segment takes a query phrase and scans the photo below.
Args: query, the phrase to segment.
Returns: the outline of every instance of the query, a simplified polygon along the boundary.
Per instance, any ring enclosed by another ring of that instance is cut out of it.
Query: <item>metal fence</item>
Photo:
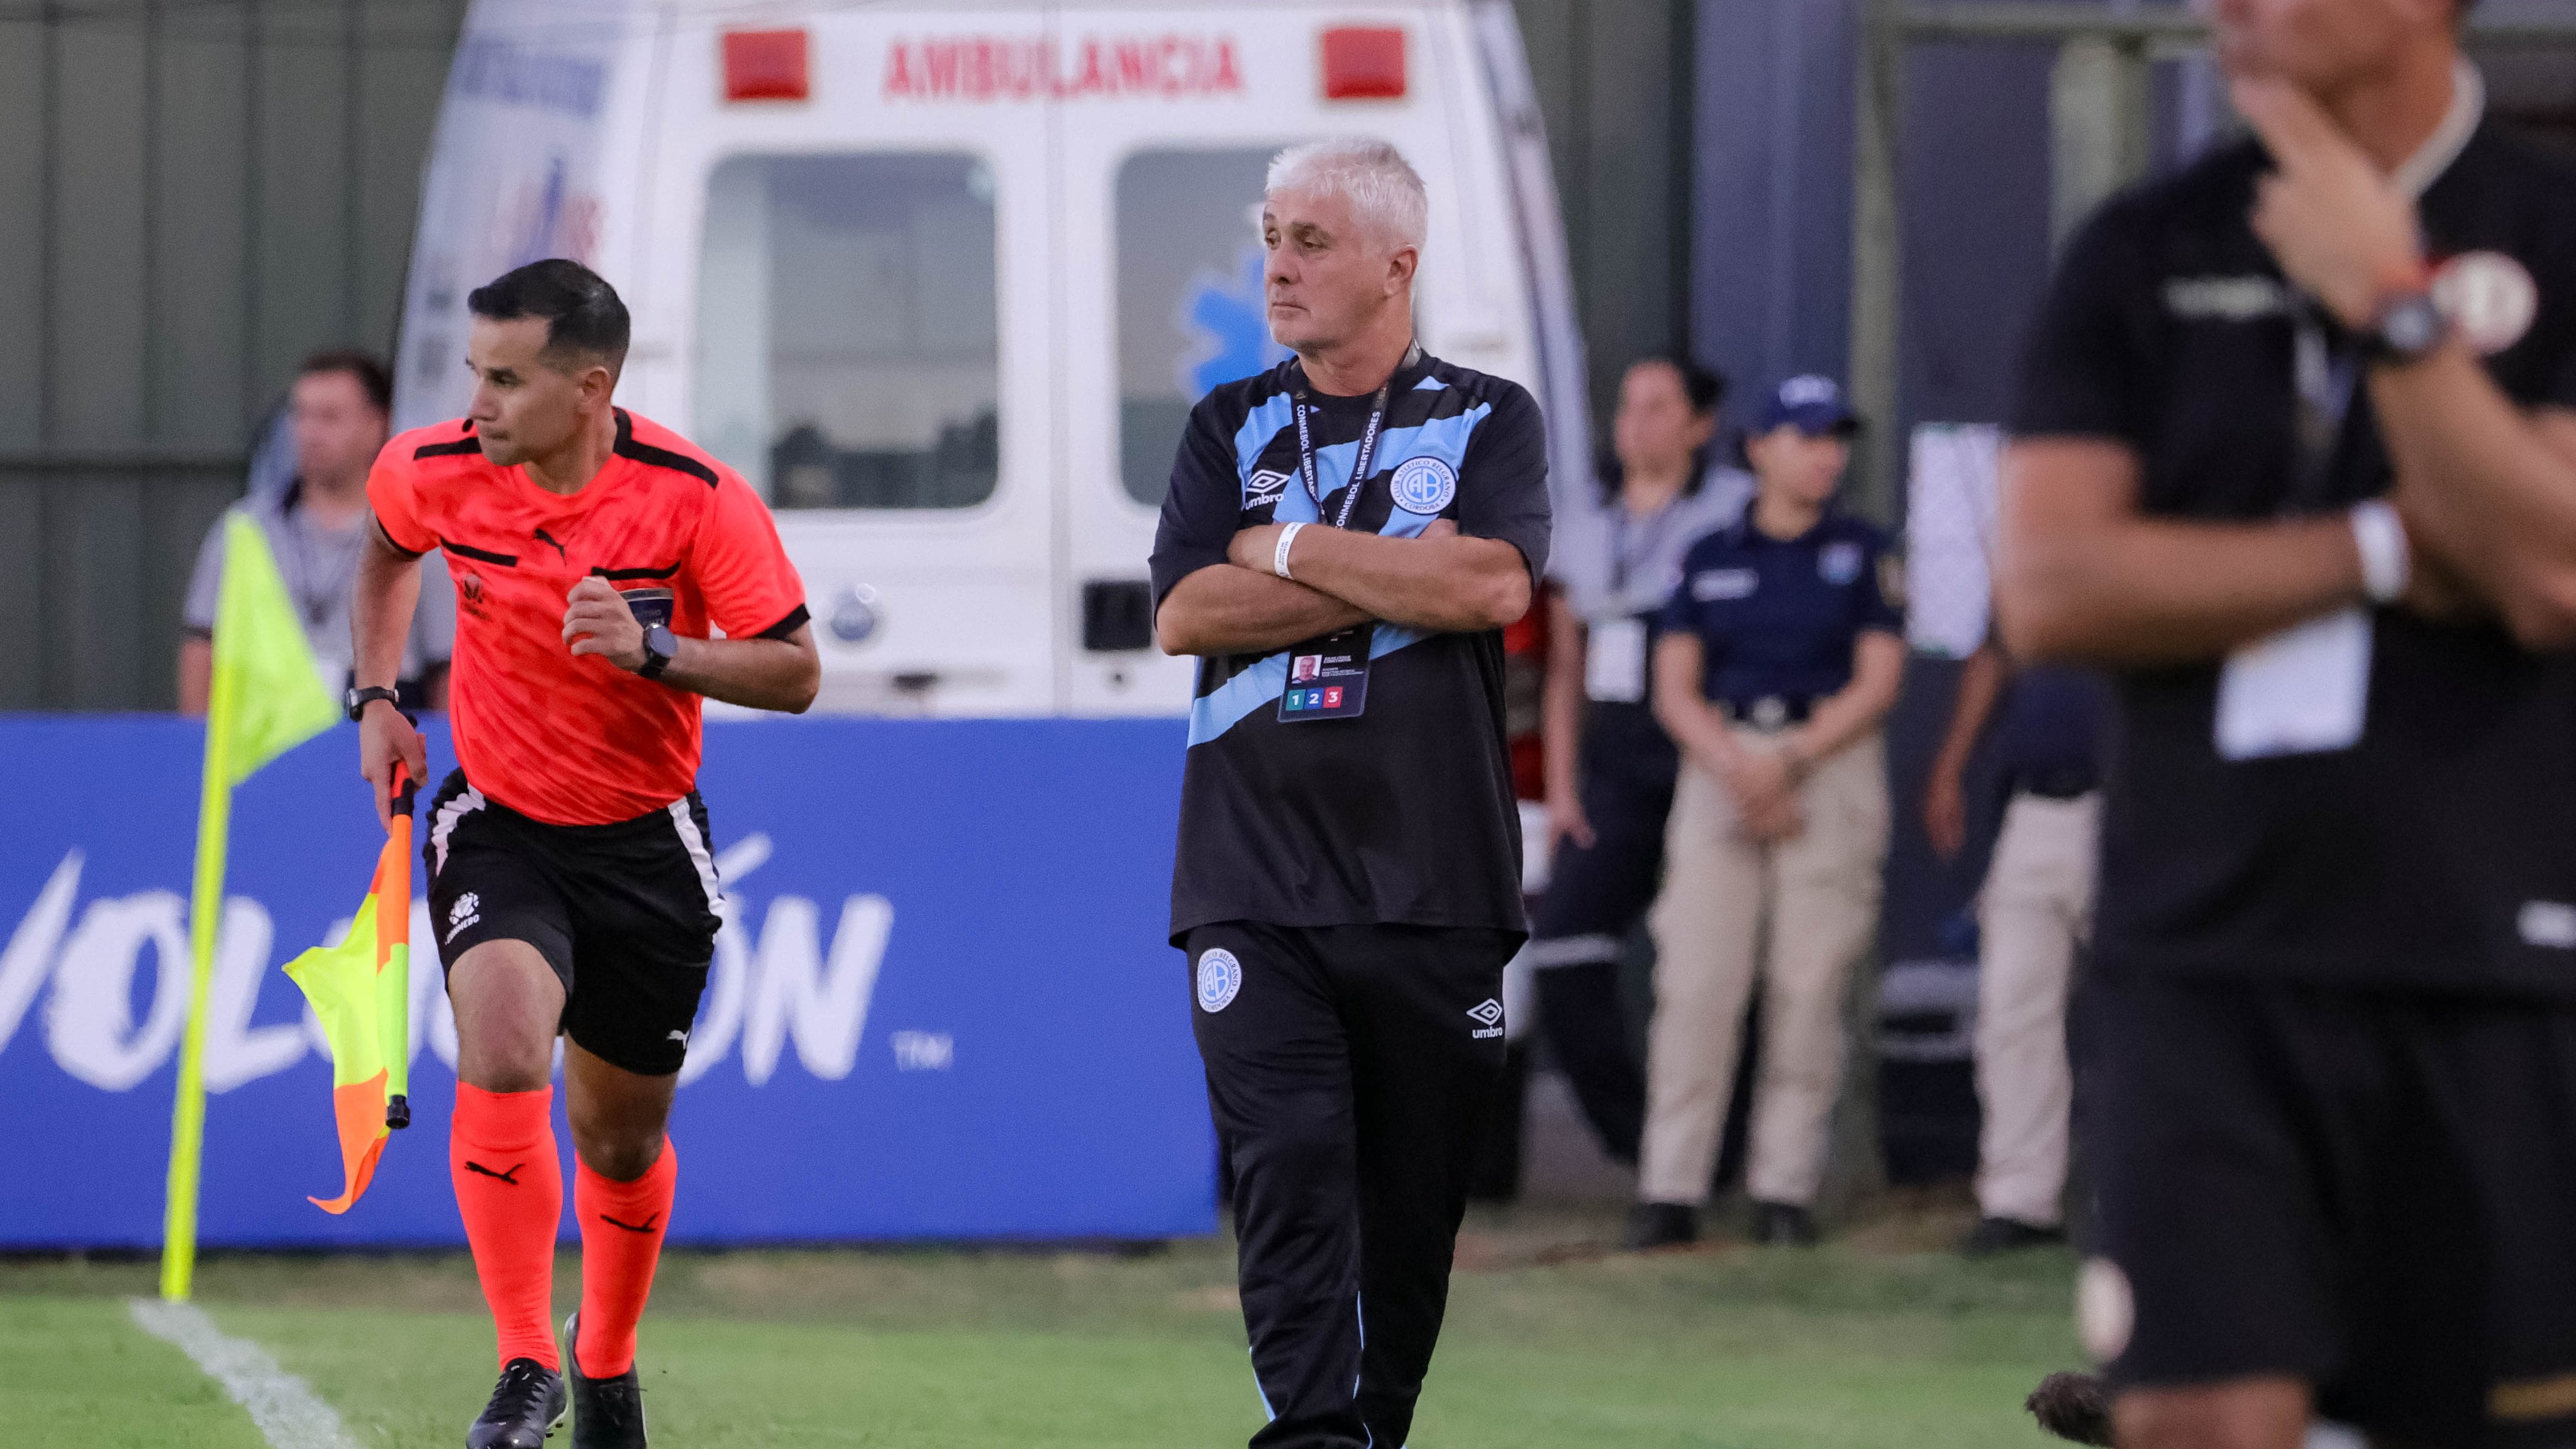
[[[171,704],[180,601],[202,532],[240,488],[249,437],[307,352],[332,345],[390,350],[423,159],[464,0],[0,0],[0,263],[0,607],[12,624],[0,639],[0,708],[163,708]]]

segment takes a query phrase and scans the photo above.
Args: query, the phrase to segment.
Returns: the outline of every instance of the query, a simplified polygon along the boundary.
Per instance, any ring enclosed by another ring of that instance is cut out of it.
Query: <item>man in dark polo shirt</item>
[[[2101,1187],[2101,1238],[2078,1295],[2088,1344],[2108,1363],[2122,1445],[2296,1446],[2312,1414],[2351,1421],[2381,1445],[2566,1444],[2576,1433],[2576,654],[2576,173],[2487,123],[2478,74],[2459,57],[2451,0],[2234,0],[2211,7],[2237,106],[2260,135],[2109,204],[2071,244],[2036,331],[2007,467],[1999,598],[2004,639],[2017,656],[2095,663],[2115,671],[2120,725],[2107,790],[2093,979],[2101,1093],[2085,1124]]]
[[[1251,1439],[1257,1449],[1391,1449],[1404,1443],[1440,1324],[1476,1135],[1505,1054],[1500,972],[1523,938],[1518,820],[1503,726],[1501,627],[1527,611],[1550,538],[1543,427],[1519,386],[1427,357],[1412,340],[1411,287],[1427,214],[1421,180],[1391,145],[1351,139],[1288,150],[1271,167],[1262,217],[1269,327],[1297,358],[1212,392],[1192,411],[1151,557],[1162,646],[1202,658],[1184,775],[1170,939],[1187,952],[1212,1111],[1233,1166],[1241,1298],[1258,1388],[1272,1421]]]

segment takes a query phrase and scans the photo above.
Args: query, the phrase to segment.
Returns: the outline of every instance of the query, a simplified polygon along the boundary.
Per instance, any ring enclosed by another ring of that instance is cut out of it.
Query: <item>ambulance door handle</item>
[[[1091,653],[1135,652],[1150,649],[1153,643],[1153,601],[1149,580],[1095,579],[1085,581],[1082,587],[1082,648]]]

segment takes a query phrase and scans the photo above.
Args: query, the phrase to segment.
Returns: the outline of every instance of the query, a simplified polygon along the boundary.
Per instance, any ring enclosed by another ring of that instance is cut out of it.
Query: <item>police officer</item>
[[[1998,599],[2004,640],[2017,656],[2092,662],[2117,670],[2118,742],[2106,788],[2100,901],[2086,991],[2089,1159],[2098,1165],[2102,1239],[2078,1295],[2089,1347],[2109,1361],[2119,1442],[2140,1449],[2297,1446],[2313,1411],[2351,1423],[2380,1445],[2566,1444],[2576,1431],[2576,724],[2576,170],[2484,119],[2480,78],[2459,53],[2454,0],[2235,0],[2212,7],[2220,57],[2256,136],[2108,204],[2071,242],[2034,332],[2006,468]]]
[[[1950,724],[1929,772],[1924,805],[1926,835],[1944,860],[1958,855],[1966,835],[1965,770],[1990,719],[1996,722],[1995,749],[2009,800],[1978,902],[1980,941],[1975,1057],[1981,1124],[1977,1192],[1982,1218],[1960,1246],[1971,1257],[2062,1241],[2072,1089],[2066,1032],[2069,991],[2077,951],[2089,936],[2097,854],[2103,684],[2090,672],[2044,665],[2015,668],[1991,638],[1962,669]]]
[[[1880,586],[1885,539],[1875,528],[1832,507],[1858,423],[1831,379],[1802,375],[1780,384],[1746,442],[1759,490],[1743,519],[1692,547],[1653,648],[1654,710],[1685,756],[1667,836],[1667,876],[1649,919],[1658,954],[1639,1192],[1629,1242],[1643,1248],[1690,1240],[1709,1187],[1733,1081],[1744,1007],[1758,968],[1765,986],[1760,1067],[1752,1109],[1748,1180],[1757,1242],[1812,1243],[1811,1203],[1821,1179],[1843,1052],[1842,1004],[1847,971],[1874,937],[1889,816],[1880,723],[1896,699],[1903,663],[1900,617]]]
[[[1685,549],[1741,512],[1752,481],[1736,468],[1705,466],[1724,388],[1721,376],[1682,355],[1640,359],[1624,374],[1613,432],[1615,465],[1604,472],[1597,506],[1559,522],[1552,559],[1544,730],[1551,871],[1535,911],[1526,958],[1532,968],[1541,1030],[1608,1155],[1634,1165],[1642,1126],[1645,1085],[1620,1001],[1619,966],[1626,938],[1651,903],[1662,871],[1664,834],[1680,757],[1648,704],[1648,640],[1654,615],[1673,594]]]
[[[1240,1292],[1261,1399],[1274,1417],[1251,1441],[1259,1449],[1361,1449],[1404,1444],[1439,1328],[1477,1137],[1505,1060],[1501,970],[1523,941],[1518,817],[1503,721],[1501,628],[1527,613],[1550,540],[1544,430],[1521,387],[1425,356],[1413,341],[1411,291],[1428,208],[1420,178],[1391,145],[1356,138],[1291,149],[1272,163],[1262,217],[1269,327],[1296,358],[1211,392],[1191,413],[1151,558],[1162,646],[1202,657],[1184,771],[1170,938],[1187,953],[1212,1112],[1234,1168]]]

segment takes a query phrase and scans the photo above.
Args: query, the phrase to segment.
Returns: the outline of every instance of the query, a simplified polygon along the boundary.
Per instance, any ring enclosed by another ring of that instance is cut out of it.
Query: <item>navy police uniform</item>
[[[1678,751],[1651,713],[1646,665],[1654,618],[1679,584],[1683,555],[1696,541],[1740,515],[1751,480],[1734,469],[1714,468],[1693,489],[1645,519],[1633,516],[1614,496],[1575,529],[1560,527],[1551,572],[1586,631],[1585,707],[1578,756],[1579,799],[1594,836],[1589,845],[1568,838],[1557,843],[1544,892],[1533,907],[1527,961],[1532,968],[1540,1029],[1584,1112],[1610,1156],[1634,1164],[1643,1122],[1644,1080],[1620,997],[1619,973],[1626,940],[1652,903],[1663,871],[1664,836],[1679,767]]]
[[[1848,970],[1874,939],[1889,816],[1882,742],[1874,731],[1818,762],[1798,789],[1804,828],[1793,838],[1765,845],[1745,838],[1726,787],[1699,763],[1685,760],[1667,833],[1667,877],[1649,920],[1657,949],[1655,1014],[1648,1038],[1648,1112],[1640,1162],[1641,1201],[1692,1207],[1706,1200],[1734,1082],[1746,1003],[1758,970],[1765,987],[1759,1062],[1749,1120],[1747,1188],[1757,1202],[1804,1209],[1820,1184],[1843,1053],[1842,999]],[[1852,680],[1856,642],[1864,631],[1901,632],[1901,617],[1880,586],[1885,537],[1866,521],[1832,512],[1796,539],[1764,534],[1747,516],[1693,546],[1660,627],[1697,636],[1703,653],[1702,688],[1750,748],[1764,749]],[[1851,424],[1829,382],[1810,378],[1786,383],[1768,416],[1815,432]]]
[[[2361,618],[2358,735],[2293,754],[2219,746],[2220,662],[2119,674],[2117,745],[2106,786],[2101,889],[2087,1001],[2089,1159],[2100,1165],[2101,1253],[2082,1278],[2087,1336],[2119,1384],[2158,1386],[2286,1374],[2317,1386],[2321,1410],[2387,1443],[2565,1444],[2576,1431],[2576,741],[2576,654],[2526,652],[2493,620],[2441,622],[2386,607]],[[2247,220],[2269,159],[2251,139],[2108,204],[2072,242],[2036,326],[2017,408],[2017,433],[2107,439],[2138,459],[2140,508],[2151,517],[2239,520],[2348,507],[2389,489],[2394,470],[2364,385],[2327,417],[2300,377],[2353,376],[2361,348],[2297,298]],[[2475,70],[2461,66],[2451,114],[2397,180],[2415,194],[2437,296],[2502,392],[2523,408],[2576,408],[2576,171],[2483,120]]]
[[[1482,1121],[1504,1064],[1501,970],[1523,941],[1518,814],[1504,730],[1501,632],[1427,633],[1381,621],[1358,632],[1264,654],[1203,658],[1192,707],[1174,880],[1171,940],[1185,951],[1213,1117],[1234,1166],[1240,1290],[1257,1382],[1272,1421],[1251,1440],[1256,1449],[1353,1449],[1404,1444],[1443,1315],[1450,1261]],[[1297,412],[1307,383],[1296,361],[1215,389],[1191,412],[1151,557],[1157,604],[1188,573],[1225,563],[1236,532],[1270,522],[1323,522],[1408,538],[1445,517],[1464,535],[1510,541],[1536,576],[1550,536],[1543,426],[1521,387],[1414,352],[1392,377],[1373,457],[1348,496],[1377,400],[1313,395],[1309,424],[1320,498],[1304,486]]]

